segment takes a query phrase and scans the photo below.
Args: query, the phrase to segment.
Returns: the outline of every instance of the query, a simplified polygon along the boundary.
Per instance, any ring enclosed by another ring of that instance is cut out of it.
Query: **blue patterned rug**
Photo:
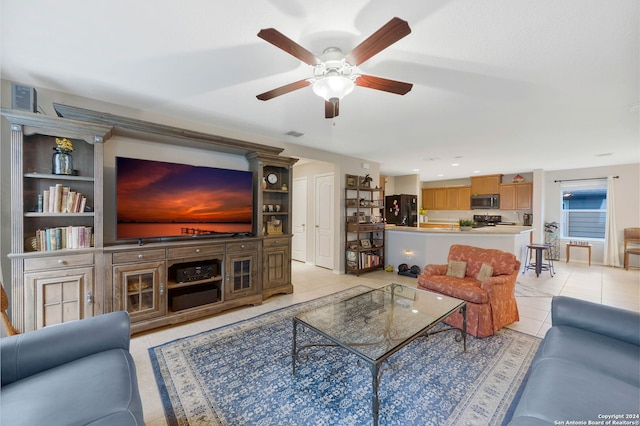
[[[318,347],[307,350],[308,359],[297,367],[297,379],[292,376],[291,362],[292,316],[314,307],[336,302],[366,291],[368,287],[360,286],[322,298],[280,309],[251,319],[180,339],[148,349],[169,425],[372,425],[371,402],[371,373],[365,363],[360,368],[357,358],[341,348]],[[446,332],[418,339],[389,358],[389,367],[382,375],[379,389],[381,425],[479,425],[500,424],[525,374],[541,339],[504,328],[493,336],[484,339],[468,338],[466,354],[462,352],[462,344],[454,340],[455,332]],[[299,333],[299,337],[318,341],[314,332]]]

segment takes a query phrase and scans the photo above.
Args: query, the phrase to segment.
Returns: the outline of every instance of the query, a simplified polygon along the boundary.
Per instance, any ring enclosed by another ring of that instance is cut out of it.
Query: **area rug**
[[[297,377],[293,378],[291,359],[292,317],[301,312],[359,294],[370,289],[360,286],[321,298],[284,308],[250,319],[180,339],[149,349],[154,372],[163,402],[167,423],[175,425],[373,425],[371,409],[371,374],[368,366],[340,347],[316,347],[307,349],[308,359],[298,364]],[[493,336],[482,339],[468,337],[466,354],[455,338],[456,332],[445,332],[417,339],[390,357],[388,367],[382,374],[379,389],[380,425],[471,425],[500,424],[525,374],[541,339],[504,328]],[[306,331],[297,336],[317,342],[316,333]]]

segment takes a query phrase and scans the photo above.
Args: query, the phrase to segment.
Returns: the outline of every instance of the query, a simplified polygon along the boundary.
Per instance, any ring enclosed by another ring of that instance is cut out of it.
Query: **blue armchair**
[[[130,320],[127,313],[120,311],[0,339],[1,388],[0,407],[0,425],[93,425],[97,426],[116,425],[144,425],[143,412],[137,382],[135,364],[129,352],[130,332]]]

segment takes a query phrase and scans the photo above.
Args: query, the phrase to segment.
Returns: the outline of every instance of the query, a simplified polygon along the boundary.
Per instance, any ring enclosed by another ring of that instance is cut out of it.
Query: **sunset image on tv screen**
[[[143,238],[224,233],[251,232],[252,222],[252,172],[137,159],[116,157],[116,170],[117,238]]]

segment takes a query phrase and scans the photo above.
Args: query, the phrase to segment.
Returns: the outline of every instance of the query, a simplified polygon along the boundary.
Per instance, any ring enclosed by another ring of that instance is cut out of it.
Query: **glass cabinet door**
[[[126,310],[130,313],[138,312],[148,310],[154,308],[154,272],[147,272],[136,274],[125,274],[125,287],[126,295],[127,299],[126,304]]]
[[[255,293],[256,289],[256,280],[255,271],[257,259],[257,253],[253,252],[245,254],[230,255],[227,260],[227,270],[225,278],[225,294],[226,298],[232,298],[244,296]]]
[[[130,314],[132,321],[163,315],[166,313],[165,283],[164,277],[165,273],[164,262],[151,263],[119,266],[114,267],[114,273],[117,283],[117,291],[121,297],[121,305],[119,309],[127,311]]]
[[[238,260],[233,262],[233,292],[237,291],[249,289],[251,286],[251,259],[245,259],[243,260]]]

